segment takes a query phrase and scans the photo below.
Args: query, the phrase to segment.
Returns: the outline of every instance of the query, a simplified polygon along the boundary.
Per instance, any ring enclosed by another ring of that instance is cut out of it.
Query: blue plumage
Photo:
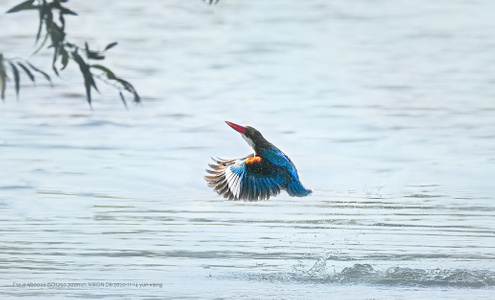
[[[248,126],[244,127],[233,123],[227,122],[227,124],[242,134],[244,138],[255,150],[255,154],[250,155],[241,159],[234,159],[230,160],[222,159],[214,159],[215,164],[210,164],[211,170],[206,170],[211,175],[204,176],[209,186],[213,187],[215,191],[227,198],[234,200],[247,200],[252,201],[269,199],[270,197],[279,194],[281,190],[286,190],[289,195],[302,197],[311,193],[312,191],[303,187],[300,181],[296,168],[292,162],[285,154],[272,144],[265,140],[261,134],[255,129]]]

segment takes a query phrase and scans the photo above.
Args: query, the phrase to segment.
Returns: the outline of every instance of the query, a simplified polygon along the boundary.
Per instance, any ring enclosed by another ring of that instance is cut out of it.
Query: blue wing
[[[294,165],[288,156],[286,155],[280,150],[274,146],[271,146],[271,147],[265,150],[261,155],[262,156],[269,161],[274,164],[281,167],[286,169],[294,178],[298,179],[298,176],[297,171]]]
[[[287,173],[280,167],[271,163],[268,160],[250,155],[244,158],[231,160],[219,159],[213,159],[216,164],[210,164],[211,170],[206,170],[210,175],[204,176],[210,187],[213,187],[216,192],[231,200],[246,200],[253,201],[269,199],[270,197],[279,194],[281,190],[286,188],[290,179]]]
[[[296,196],[300,197],[305,196],[311,193],[312,191],[304,187],[299,180],[299,177],[296,168],[288,156],[286,155],[280,150],[273,145],[262,153],[261,156],[275,165],[276,165],[287,171],[289,177],[288,182],[286,189],[290,196]]]

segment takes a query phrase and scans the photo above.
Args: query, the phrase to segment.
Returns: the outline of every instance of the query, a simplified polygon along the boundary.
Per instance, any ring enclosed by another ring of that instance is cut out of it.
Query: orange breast
[[[261,157],[257,156],[252,156],[254,157],[251,157],[247,159],[246,159],[245,163],[248,164],[256,162],[260,162],[262,160]]]

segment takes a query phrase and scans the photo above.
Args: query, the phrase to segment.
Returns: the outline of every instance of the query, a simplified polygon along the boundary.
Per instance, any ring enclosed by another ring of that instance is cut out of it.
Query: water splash
[[[411,286],[426,287],[443,286],[463,288],[491,288],[495,287],[495,272],[484,270],[473,270],[455,269],[451,270],[438,268],[434,269],[419,269],[403,267],[390,267],[384,270],[375,269],[371,264],[355,264],[349,267],[345,267],[339,272],[328,272],[326,266],[326,259],[320,257],[312,267],[307,270],[300,270],[288,273],[278,273],[249,275],[248,279],[253,280],[277,282],[276,281],[331,284],[360,284],[373,285],[396,286]]]

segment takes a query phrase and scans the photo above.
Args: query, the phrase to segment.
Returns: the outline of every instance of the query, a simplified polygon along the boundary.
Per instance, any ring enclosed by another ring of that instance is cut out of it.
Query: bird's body
[[[303,187],[299,180],[299,176],[295,167],[291,160],[280,150],[264,138],[258,130],[248,126],[244,127],[227,121],[227,124],[240,133],[243,137],[253,149],[255,153],[239,159],[213,159],[215,163],[209,165],[213,170],[206,170],[210,175],[204,176],[210,187],[213,187],[215,191],[226,198],[233,200],[246,200],[253,201],[269,199],[272,196],[279,194],[281,190],[286,190],[289,195],[301,197],[310,194],[312,191]]]

